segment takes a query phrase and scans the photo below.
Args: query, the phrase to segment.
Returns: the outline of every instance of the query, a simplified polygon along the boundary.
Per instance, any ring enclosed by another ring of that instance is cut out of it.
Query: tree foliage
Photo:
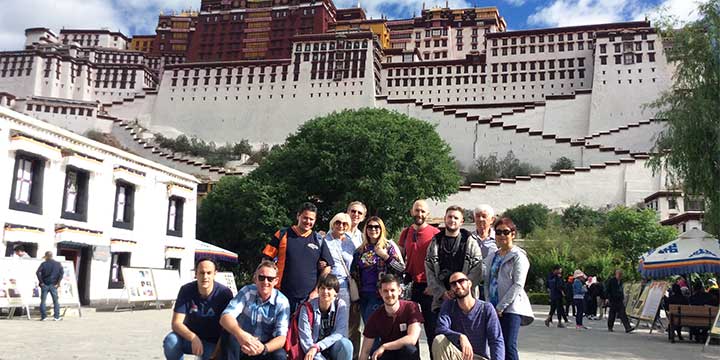
[[[215,166],[223,166],[228,161],[238,159],[245,154],[255,156],[263,151],[254,152],[248,140],[244,139],[236,143],[230,143],[219,147],[213,142],[206,142],[195,137],[189,138],[185,135],[180,135],[174,139],[165,137],[160,134],[155,134],[155,140],[160,147],[176,152],[204,158],[207,164]],[[266,155],[261,153],[260,158]]]
[[[574,163],[575,162],[567,157],[563,156],[559,158],[551,165],[551,170],[554,171],[559,171],[565,169],[572,169],[575,167]]]
[[[528,235],[537,228],[542,228],[547,226],[550,213],[550,210],[545,205],[537,203],[532,204],[526,204],[518,206],[514,208],[508,209],[503,212],[502,216],[511,218],[522,236]]]
[[[613,249],[620,250],[626,257],[628,263],[636,264],[640,256],[649,249],[657,247],[674,239],[678,235],[676,229],[672,227],[659,225],[656,212],[650,209],[636,209],[625,207],[617,207],[607,213],[607,220],[602,228],[602,233],[609,238]]]
[[[660,24],[660,32],[664,40],[671,45],[666,52],[668,61],[673,63],[675,70],[672,87],[650,106],[657,109],[656,117],[667,120],[666,129],[656,138],[655,154],[649,163],[656,173],[666,168],[673,182],[682,185],[686,194],[703,194],[706,202],[705,224],[708,230],[716,234],[720,234],[720,17],[720,0],[711,0],[699,6],[700,19],[689,23],[680,29],[676,29],[674,21],[666,19]]]
[[[378,109],[359,109],[334,113],[305,122],[296,134],[290,136],[283,146],[271,152],[260,166],[249,176],[260,182],[284,189],[277,200],[291,211],[304,201],[313,201],[319,208],[319,224],[324,225],[337,212],[344,211],[348,203],[354,200],[362,200],[368,207],[368,214],[381,216],[389,228],[399,227],[406,223],[408,210],[416,198],[443,198],[456,191],[460,181],[449,146],[439,136],[432,125],[396,112]]]
[[[490,180],[495,180],[501,178],[514,178],[515,176],[528,175],[532,173],[540,173],[541,169],[526,162],[522,162],[516,157],[512,151],[509,151],[503,159],[499,159],[497,154],[491,154],[487,156],[480,156],[475,162],[472,168],[466,177],[465,184],[484,182]]]
[[[606,213],[578,204],[574,204],[563,211],[561,218],[561,222],[563,226],[574,228],[594,226],[603,226],[606,220]]]
[[[225,176],[215,185],[213,189],[202,202],[198,212],[197,238],[236,252],[239,256],[240,268],[243,272],[251,273],[260,260],[262,248],[276,230],[282,226],[287,226],[291,220],[288,216],[287,208],[277,200],[277,193],[278,189],[248,177]]]

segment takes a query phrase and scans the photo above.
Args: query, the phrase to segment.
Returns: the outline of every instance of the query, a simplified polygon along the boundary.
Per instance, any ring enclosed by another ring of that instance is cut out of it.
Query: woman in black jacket
[[[568,276],[567,280],[568,280],[565,284],[565,308],[564,314],[565,318],[565,322],[567,323],[567,317],[569,314],[569,310],[572,306],[572,316],[575,316],[576,309],[573,300],[573,280],[574,282],[573,276]]]

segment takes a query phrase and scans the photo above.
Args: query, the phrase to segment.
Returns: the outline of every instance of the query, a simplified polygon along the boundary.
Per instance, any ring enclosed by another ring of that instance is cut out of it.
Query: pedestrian
[[[359,226],[365,219],[367,212],[367,208],[361,201],[352,201],[347,208],[347,213],[350,217],[351,221],[350,228],[348,231],[350,235],[356,250],[362,244],[363,238],[363,232],[360,230]],[[349,306],[349,320],[348,327],[349,337],[353,345],[353,359],[357,359],[360,348],[361,334],[360,330],[361,314],[359,301],[354,301]]]
[[[596,276],[589,276],[586,284],[588,291],[586,294],[586,302],[585,307],[587,316],[586,317],[590,320],[597,320],[597,310],[598,284]]]
[[[572,316],[575,316],[576,312],[576,308],[574,304],[574,291],[573,289],[574,279],[572,275],[569,275],[565,284],[565,289],[564,293],[565,299],[565,307],[564,311],[566,323],[567,323],[567,315],[569,315],[572,309]]]
[[[275,288],[279,280],[279,271],[277,266],[274,262],[263,260],[257,268],[254,275],[254,284],[244,286],[230,302],[220,318],[220,324],[226,330],[222,335],[223,360],[286,360],[287,354],[284,348],[289,325],[290,311],[290,305],[288,299],[280,291]]]
[[[675,282],[671,287],[670,296],[666,300],[666,305],[689,305],[689,299],[682,294],[681,286]],[[681,329],[681,327],[672,327],[681,341],[683,340]],[[670,309],[666,306],[666,310]]]
[[[454,205],[447,208],[444,216],[445,230],[436,234],[428,248],[425,264],[428,285],[433,295],[432,310],[437,313],[443,301],[454,298],[448,281],[451,274],[459,271],[467,275],[475,283],[479,282],[482,276],[482,257],[479,244],[473,240],[469,231],[461,228],[464,220],[462,208]]]
[[[384,274],[380,280],[380,290],[384,305],[371,314],[364,329],[362,346],[359,359],[366,360],[372,355],[372,360],[420,360],[420,354],[418,346],[419,337],[422,330],[421,325],[423,321],[422,314],[416,303],[400,299],[401,289],[397,277],[392,274]]]
[[[278,272],[276,285],[288,299],[290,304],[290,311],[294,312],[297,305],[309,297],[313,291],[320,277],[329,274],[334,264],[333,259],[326,244],[323,240],[321,235],[313,230],[318,210],[314,204],[305,202],[297,212],[297,224],[291,227],[278,230],[263,251],[264,259],[273,261],[277,260]]]
[[[693,294],[688,299],[689,305],[706,306],[712,306],[717,307],[718,303],[714,296],[705,291],[703,284],[699,281],[695,281],[692,286]],[[690,338],[699,343],[705,342],[708,335],[708,328],[690,327]]]
[[[491,303],[475,298],[471,291],[473,287],[472,281],[464,274],[460,272],[452,274],[449,281],[454,294],[454,298],[443,303],[438,318],[437,336],[434,341],[432,348],[435,360],[443,360],[486,359],[505,359],[504,341],[501,326],[495,310]]]
[[[366,325],[370,315],[382,305],[382,299],[378,291],[378,280],[387,273],[401,274],[406,268],[399,249],[391,240],[387,239],[387,232],[383,221],[379,217],[373,216],[366,221],[363,233],[363,244],[355,251],[351,268],[351,273],[359,286],[361,317]]]
[[[574,280],[573,283],[573,300],[575,307],[576,329],[591,329],[588,327],[583,325],[583,320],[585,305],[585,295],[587,292],[587,288],[585,284],[586,276],[581,270],[577,269],[573,275]]]
[[[198,261],[195,266],[196,281],[185,284],[180,289],[174,306],[171,327],[172,331],[166,336],[163,342],[163,352],[167,360],[180,360],[184,358],[184,354],[192,354],[203,360],[214,358],[221,332],[220,317],[230,301],[233,297],[231,290],[225,286],[214,281],[217,272],[215,262],[207,257]]]
[[[38,267],[36,274],[41,290],[40,307],[41,317],[41,321],[46,320],[47,313],[46,310],[46,303],[48,292],[51,296],[53,301],[54,310],[53,314],[55,322],[62,320],[59,313],[60,307],[57,289],[58,289],[63,278],[64,272],[62,265],[53,259],[53,253],[50,251],[46,251],[44,257],[43,257],[45,261]]]
[[[428,248],[434,236],[440,232],[437,228],[428,224],[426,220],[430,217],[429,206],[425,200],[420,199],[414,202],[413,206],[410,212],[413,219],[413,224],[402,231],[400,235],[399,244],[401,252],[406,261],[406,266],[405,271],[410,277],[412,282],[411,291],[411,300],[419,304],[424,320],[424,328],[428,347],[428,351],[432,354],[430,347],[435,336],[436,320],[436,314],[432,310],[432,306],[433,298],[431,290],[428,286],[425,268],[425,259],[427,255]]]
[[[482,204],[476,207],[473,212],[474,220],[476,228],[472,233],[472,237],[477,241],[480,246],[483,264],[488,255],[497,250],[497,247],[493,225],[496,219],[494,210],[490,205]],[[478,298],[485,301],[484,287],[481,283],[475,283],[478,288]],[[483,268],[483,274],[487,270]]]
[[[607,323],[608,329],[612,333],[616,316],[619,317],[625,329],[625,333],[630,333],[636,329],[630,325],[625,309],[623,283],[622,279],[623,273],[622,269],[617,269],[614,274],[614,276],[607,281],[606,291],[609,310]]]
[[[348,312],[347,314],[343,314],[343,318],[348,319],[349,317],[349,307],[351,303],[350,292],[350,269],[355,249],[355,247],[350,235],[347,231],[350,226],[350,216],[345,213],[338,213],[330,220],[330,229],[325,235],[324,240],[333,258],[334,265],[332,267],[330,273],[335,276],[339,284],[337,295],[346,305],[342,310]],[[346,332],[343,336],[349,336]]]
[[[347,305],[343,299],[338,297],[338,291],[340,287],[339,281],[332,273],[319,280],[318,289],[318,298],[309,299],[309,304],[312,309],[313,319],[311,324],[307,311],[301,310],[299,314],[298,325],[300,346],[305,353],[305,360],[351,360],[353,354],[352,343],[347,337],[348,312]]]
[[[545,324],[548,328],[552,322],[552,318],[556,311],[557,312],[558,326],[556,327],[563,328],[566,326],[562,322],[564,315],[563,309],[564,283],[562,275],[562,267],[559,265],[555,265],[552,270],[551,276],[548,280],[548,285],[551,308],[548,316],[545,321]]]
[[[485,266],[488,271],[485,275],[485,292],[490,302],[495,306],[500,322],[504,341],[505,355],[505,360],[515,360],[519,359],[518,349],[517,345],[520,327],[528,325],[534,321],[533,311],[528,297],[524,290],[525,282],[530,265],[525,251],[513,243],[517,233],[515,225],[511,219],[506,216],[496,221],[494,226],[498,250],[487,258]]]

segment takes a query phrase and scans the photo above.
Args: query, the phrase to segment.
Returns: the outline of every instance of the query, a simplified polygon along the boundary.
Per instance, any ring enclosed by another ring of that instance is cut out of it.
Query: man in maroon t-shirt
[[[385,274],[380,278],[381,295],[383,299],[384,306],[376,310],[369,318],[363,333],[363,341],[359,359],[364,360],[368,359],[372,351],[372,360],[403,360],[408,359],[419,360],[418,340],[420,335],[423,317],[416,303],[399,299],[400,289],[398,280],[393,274]],[[373,346],[378,338],[379,347],[373,351]]]
[[[406,267],[405,271],[412,277],[412,287],[411,300],[419,304],[424,320],[424,328],[429,348],[431,343],[432,345],[435,335],[437,316],[432,310],[433,295],[427,287],[427,281],[425,271],[425,261],[428,247],[439,230],[433,226],[429,225],[426,221],[430,216],[428,203],[424,200],[420,199],[415,201],[410,213],[413,218],[413,224],[402,231],[399,242],[400,249],[406,261]],[[432,355],[431,349],[429,350]]]

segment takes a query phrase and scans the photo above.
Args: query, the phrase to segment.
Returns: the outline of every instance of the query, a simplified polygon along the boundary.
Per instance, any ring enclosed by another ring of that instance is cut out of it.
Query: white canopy
[[[639,269],[644,277],[662,278],[667,276],[694,273],[720,273],[720,240],[701,230],[695,228],[681,234],[678,238],[646,253],[641,259]]]

